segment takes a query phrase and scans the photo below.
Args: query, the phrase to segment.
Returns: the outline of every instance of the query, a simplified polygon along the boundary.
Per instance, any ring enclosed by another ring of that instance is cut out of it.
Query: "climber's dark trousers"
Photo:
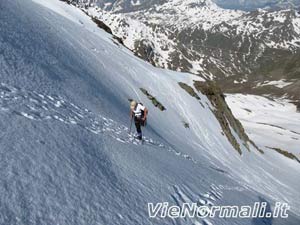
[[[138,137],[142,137],[142,132],[141,128],[143,121],[139,118],[135,117],[134,119],[137,132],[138,136]]]

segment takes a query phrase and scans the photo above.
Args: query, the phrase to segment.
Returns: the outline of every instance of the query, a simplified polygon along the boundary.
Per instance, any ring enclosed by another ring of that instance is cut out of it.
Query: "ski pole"
[[[129,135],[131,132],[132,126],[133,118],[132,116],[131,119],[130,126]]]

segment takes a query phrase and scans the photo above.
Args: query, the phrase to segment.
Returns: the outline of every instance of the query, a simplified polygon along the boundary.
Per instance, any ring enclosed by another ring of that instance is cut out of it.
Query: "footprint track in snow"
[[[47,95],[33,91],[29,91],[2,83],[0,83],[0,113],[12,113],[26,118],[30,120],[43,121],[50,121],[52,120],[75,126],[79,126],[84,129],[97,135],[101,134],[109,136],[119,142],[126,144],[140,145],[140,142],[134,138],[133,134],[129,134],[129,128],[109,118],[99,115],[97,115],[89,110],[81,107],[58,95]],[[196,200],[191,197],[196,195],[186,186],[180,187],[176,185],[172,186],[173,190],[170,197],[175,201],[178,206],[182,206],[183,203],[191,203],[195,200],[198,206],[205,206],[212,207],[217,201],[222,199],[223,195],[222,190],[227,188],[220,185],[212,184],[208,192],[197,194]],[[183,159],[188,160],[195,164],[201,164],[188,155],[180,152],[170,146],[164,144],[147,137],[143,140],[145,145],[151,145],[161,149],[163,149]],[[195,218],[190,221],[195,225],[212,225],[212,222],[208,219],[199,219]],[[220,172],[225,173],[225,171]]]
[[[54,120],[66,124],[79,126],[84,129],[97,135],[101,134],[109,136],[113,138],[117,141],[126,144],[140,145],[139,141],[135,139],[133,135],[129,132],[129,128],[109,118],[95,114],[89,110],[81,107],[58,95],[50,95],[39,93],[35,91],[30,91],[8,85],[4,83],[0,83],[0,110],[4,113],[9,113],[24,117],[31,120],[40,121],[49,121]],[[188,155],[180,152],[169,146],[147,137],[145,137],[143,143],[146,145],[154,146],[167,151],[177,156],[196,164],[200,163]]]
[[[176,205],[180,207],[185,203],[190,203],[188,204],[196,203],[198,207],[205,206],[209,208],[212,206],[214,206],[217,201],[222,199],[223,195],[222,189],[221,186],[216,185],[212,183],[208,192],[197,194],[198,198],[189,197],[195,195],[187,186],[183,186],[180,188],[179,186],[175,185],[173,187],[173,193],[171,194],[171,198],[175,201]],[[192,224],[199,225],[213,225],[213,223],[208,219],[207,218],[203,219],[199,219],[195,218],[190,218],[192,223]],[[186,217],[185,222],[187,219]]]

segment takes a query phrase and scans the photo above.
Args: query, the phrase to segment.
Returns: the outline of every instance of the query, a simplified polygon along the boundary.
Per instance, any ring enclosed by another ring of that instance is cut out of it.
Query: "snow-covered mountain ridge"
[[[257,9],[294,9],[300,6],[300,0],[242,0],[244,1],[236,0],[211,0],[219,6],[226,9],[236,9],[246,11],[253,11]],[[121,12],[126,12],[135,11],[147,8],[155,4],[161,4],[166,2],[169,0],[77,0],[77,2],[84,3],[90,3],[98,6],[106,10],[116,11]],[[198,1],[193,1],[196,2]]]
[[[103,8],[93,5],[87,6],[86,10],[91,16],[99,18],[111,28],[114,34],[123,39],[125,45],[141,57],[159,67],[194,73],[206,78],[217,80],[225,91],[238,91],[234,81],[238,81],[246,89],[252,89],[248,92],[260,93],[262,91],[257,89],[257,84],[269,80],[275,81],[285,79],[289,82],[295,83],[295,74],[283,71],[279,72],[274,69],[279,64],[289,67],[288,62],[298,58],[300,44],[300,16],[298,12],[292,9],[275,11],[265,10],[260,10],[249,12],[222,9],[210,0],[201,1],[191,0],[187,1],[177,0],[173,1],[155,1],[145,8],[126,12],[120,11],[121,2],[129,4],[128,1],[116,1],[117,8]],[[294,88],[285,88],[284,93],[290,98],[297,100],[299,96],[294,92]],[[283,96],[280,89],[268,90],[263,94],[271,94],[279,96]]]

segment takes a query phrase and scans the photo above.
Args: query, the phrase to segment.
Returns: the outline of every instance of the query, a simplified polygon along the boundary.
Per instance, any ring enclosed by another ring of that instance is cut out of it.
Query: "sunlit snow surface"
[[[191,75],[157,69],[137,58],[126,49],[114,43],[111,36],[101,30],[80,10],[57,0],[16,0],[0,2],[0,139],[1,170],[0,183],[0,224],[127,224],[259,224],[299,224],[299,164],[291,160],[285,160],[276,153],[262,155],[253,148],[249,153],[245,148],[241,157],[221,133],[221,128],[210,109],[210,102],[199,92],[203,106],[178,86],[179,81],[191,84],[197,77]],[[256,201],[266,201],[271,205],[277,200],[288,202],[292,207],[288,220],[210,219],[206,220],[196,219],[177,220],[165,219],[149,219],[147,213],[147,203],[165,201],[180,205],[185,202],[196,202],[201,205],[243,205],[252,204]],[[148,126],[145,130],[145,144],[137,143],[129,133],[128,98],[134,98],[145,103],[150,110]],[[162,113],[139,91],[142,86],[159,99],[167,110]],[[190,129],[184,128],[183,122],[190,123]]]
[[[296,107],[293,103],[288,103],[287,100],[273,100],[263,97],[252,95],[233,94],[235,95],[228,95],[226,99],[235,116],[241,121],[250,137],[262,148],[271,151],[267,148],[279,148],[295,154],[300,159],[300,113],[296,112]]]

